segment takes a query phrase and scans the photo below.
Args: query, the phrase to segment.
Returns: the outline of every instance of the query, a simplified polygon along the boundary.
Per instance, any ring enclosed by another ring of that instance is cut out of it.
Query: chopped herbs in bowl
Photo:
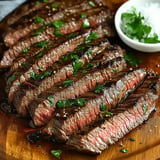
[[[154,0],[140,0],[142,1],[136,0],[132,1],[130,0],[123,4],[117,11],[115,17],[115,27],[119,36],[124,43],[125,43],[132,48],[133,48],[140,51],[147,52],[156,52],[160,51],[160,22],[158,18],[158,16],[160,13],[160,1]]]

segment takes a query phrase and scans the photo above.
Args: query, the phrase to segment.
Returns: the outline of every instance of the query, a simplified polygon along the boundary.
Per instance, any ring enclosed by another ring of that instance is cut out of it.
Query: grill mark
[[[10,46],[14,45],[19,39],[27,35],[33,30],[35,30],[43,26],[45,24],[41,23],[34,23],[34,22],[26,26],[26,23],[24,27],[23,23],[22,26],[20,28],[10,32],[6,34],[5,38],[4,36],[4,41]],[[60,20],[66,15],[75,13],[87,10],[93,8],[92,6],[88,4],[88,2],[84,1],[86,2],[82,2],[82,3],[71,7],[63,10],[64,11],[60,11],[61,8],[65,8],[63,6],[59,5],[57,13],[56,13],[51,16],[49,16],[45,18],[44,19],[46,23],[46,24],[50,24],[51,23],[55,20]]]
[[[33,44],[38,42],[43,41],[50,39],[54,40],[55,37],[53,33],[54,33],[54,27],[49,27],[44,30],[44,32],[38,35],[29,37],[29,38],[24,39],[24,40],[19,42],[11,48],[9,50],[5,51],[2,59],[0,63],[0,67],[3,68],[5,68],[11,66],[14,59],[19,56],[19,53],[24,49],[29,47]],[[74,32],[81,29],[83,25],[83,21],[86,20],[81,18],[78,20],[72,21],[64,24],[59,30],[60,33],[65,34]],[[87,18],[90,23],[90,27],[93,27],[104,22],[108,19],[109,16],[105,10],[101,10],[97,16],[97,14],[95,15],[90,16]]]
[[[114,61],[113,64],[109,64],[112,62],[108,62],[108,66],[107,67],[94,72],[88,74],[77,81],[71,86],[68,87],[59,92],[54,93],[52,92],[54,94],[53,101],[54,103],[52,107],[50,107],[50,104],[48,100],[45,100],[38,105],[35,109],[34,113],[31,112],[31,115],[34,121],[35,125],[41,125],[47,122],[51,116],[55,109],[55,105],[58,100],[68,99],[73,98],[75,98],[88,92],[89,91],[93,90],[95,87],[97,82],[101,83],[100,84],[105,82],[105,81],[110,79],[110,78],[117,73],[113,72],[112,71],[113,68],[117,70],[117,72],[119,72],[126,68],[126,64],[124,60],[122,59],[117,59],[117,61]],[[47,111],[45,112],[44,114],[43,110]],[[34,105],[33,105],[34,107],[36,106]],[[45,113],[46,113],[48,114],[46,115]]]
[[[88,124],[93,120],[95,120],[96,116],[97,115],[98,115],[100,111],[99,107],[101,103],[106,104],[108,110],[112,108],[118,104],[123,97],[127,94],[128,90],[130,90],[134,88],[138,83],[140,83],[139,79],[143,80],[146,75],[146,71],[143,69],[138,69],[134,71],[129,73],[116,82],[116,84],[111,86],[110,88],[104,90],[104,93],[100,96],[99,96],[95,99],[93,99],[89,100],[86,104],[81,110],[77,112],[73,115],[73,114],[68,117],[68,119],[62,122],[58,121],[53,118],[47,125],[44,130],[50,134],[50,135],[54,134],[55,135],[59,138],[65,140],[69,137],[68,136],[80,128]],[[117,93],[112,100],[108,92],[112,89],[111,88]],[[70,124],[74,124],[74,128],[73,128],[70,130],[69,131],[70,125]],[[90,116],[90,119],[86,119],[87,115],[93,115],[95,116]],[[127,84],[132,84],[132,85],[131,89]],[[81,117],[83,114],[83,118]],[[94,111],[94,115],[93,113]]]
[[[72,75],[73,75],[73,63],[72,63],[63,67],[58,70],[57,70],[55,74],[54,73],[49,77],[43,80],[38,87],[34,90],[30,90],[26,91],[25,95],[20,101],[19,99],[20,103],[21,104],[17,103],[17,99],[15,100],[16,102],[15,106],[17,106],[17,110],[18,110],[20,114],[25,115],[24,112],[26,113],[26,109],[25,109],[28,105],[31,100],[43,92],[49,89],[55,85],[55,83],[57,83],[61,81],[63,81],[68,77]],[[90,62],[93,58],[94,57],[101,52],[108,46],[110,45],[110,44],[107,39],[103,41],[101,41],[98,45],[91,48],[90,48],[92,51],[92,55],[88,54],[88,52],[85,52],[83,56],[79,58],[79,61],[83,63],[81,67],[81,68],[86,64]],[[45,87],[40,87],[43,86]]]
[[[147,92],[146,94],[139,98],[139,99],[135,105],[131,107],[128,110],[118,114],[111,118],[107,121],[107,119],[105,122],[91,130],[85,135],[74,135],[67,141],[67,145],[73,149],[75,149],[79,151],[87,152],[96,154],[100,154],[104,149],[108,148],[109,145],[113,144],[121,138],[128,133],[134,128],[135,128],[141,124],[146,120],[147,120],[151,112],[154,110],[155,106],[155,101],[156,101],[158,97],[151,92]],[[143,114],[143,104],[146,104],[147,101],[149,104],[147,113]],[[141,117],[141,119],[137,119],[137,117]]]
[[[29,68],[27,72],[23,73],[19,78],[14,81],[10,89],[9,94],[8,96],[10,101],[12,101],[14,96],[13,96],[14,94],[18,89],[21,83],[22,83],[30,79],[30,73],[32,72],[36,72],[34,73],[39,74],[40,71],[39,70],[42,66],[44,71],[47,69],[48,65],[49,66],[59,59],[62,55],[64,55],[68,52],[72,52],[77,46],[85,41],[90,34],[94,31],[96,31],[98,39],[99,38],[109,35],[108,34],[108,27],[102,29],[102,26],[100,26],[96,29],[90,29],[85,33],[69,40],[55,48],[50,49],[47,54],[46,54],[41,58],[36,61],[35,64],[34,64]]]

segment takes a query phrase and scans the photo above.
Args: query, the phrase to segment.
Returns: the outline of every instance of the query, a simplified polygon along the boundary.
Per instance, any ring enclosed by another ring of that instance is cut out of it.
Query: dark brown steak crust
[[[99,154],[110,145],[113,144],[133,129],[141,124],[146,120],[147,120],[151,112],[155,109],[155,105],[158,98],[158,91],[160,83],[160,79],[154,77],[153,79],[147,79],[141,87],[133,94],[126,99],[119,107],[123,110],[119,113],[108,120],[106,120],[94,128],[88,129],[88,130],[84,135],[84,131],[83,133],[76,134],[70,137],[70,138],[67,142],[67,144],[70,148],[75,149],[81,152],[86,152],[95,154]],[[118,112],[120,112],[120,109],[118,109]],[[154,87],[152,86],[154,83]]]

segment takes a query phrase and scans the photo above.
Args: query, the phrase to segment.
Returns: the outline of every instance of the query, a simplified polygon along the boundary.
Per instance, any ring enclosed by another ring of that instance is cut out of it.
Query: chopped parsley
[[[34,21],[35,23],[39,23],[44,22],[44,19],[42,17],[36,16],[35,20]]]
[[[130,141],[135,141],[135,139],[134,138],[130,138]]]
[[[103,101],[100,105],[100,111],[106,111],[107,107],[104,103],[103,105]]]
[[[19,53],[27,53],[28,52],[28,48],[26,48]]]
[[[98,38],[96,31],[93,31],[87,38],[85,42],[85,44],[86,44]]]
[[[62,152],[62,150],[51,150],[51,154],[57,158],[60,158],[60,156]]]
[[[113,113],[108,111],[106,111],[105,114],[106,115],[110,116],[114,114]]]
[[[38,47],[47,48],[47,41],[42,41],[40,42],[39,42],[35,45]]]
[[[40,4],[40,1],[37,1],[35,2],[37,6],[38,5]]]
[[[43,27],[33,33],[33,35],[38,35],[42,33],[44,31],[45,27]]]
[[[95,4],[93,1],[89,1],[89,4],[94,7],[95,5]]]
[[[128,152],[128,149],[126,148],[124,148],[120,150],[123,154],[124,153]]]
[[[48,0],[43,0],[43,2],[48,2]]]
[[[38,75],[34,73],[36,72],[31,72],[30,75],[31,78],[34,79],[42,79],[51,75],[51,71],[45,71],[42,75]]]
[[[52,5],[51,3],[51,8],[57,8],[57,4],[53,3]]]
[[[77,33],[71,33],[67,36],[70,38],[74,38],[73,37],[77,36]]]
[[[72,105],[72,103],[68,100],[61,100],[57,101],[56,107],[57,106],[58,108],[71,107]]]
[[[148,105],[144,105],[142,106],[143,108],[143,113],[145,114],[148,108]]]
[[[82,107],[87,101],[83,98],[81,98],[77,99],[74,103],[74,105]]]
[[[121,26],[122,30],[128,37],[132,39],[136,39],[141,42],[148,43],[160,43],[160,39],[159,41],[158,36],[156,33],[151,34],[152,28],[152,27],[146,24],[145,25],[145,20],[144,16],[142,16],[140,12],[138,13],[137,14],[136,8],[132,7],[132,11],[130,12],[128,12],[122,13],[121,18],[122,21]]]
[[[16,75],[14,74],[8,78],[10,82],[12,82],[16,79]]]
[[[113,67],[112,72],[116,72],[116,69],[114,68]]]
[[[83,68],[83,69],[87,69],[92,67],[96,64],[93,63],[90,63],[86,64]]]
[[[63,61],[73,60],[77,60],[79,58],[78,55],[72,54],[68,54],[66,55],[62,55],[61,58]]]
[[[66,80],[68,81],[64,81],[63,84],[64,87],[70,86],[73,82],[73,80]]]
[[[53,105],[53,95],[49,95],[47,98],[47,99],[50,103],[50,107],[54,106]]]
[[[139,64],[137,63],[142,63],[142,60],[141,60],[137,58],[131,53],[126,53],[128,54],[124,54],[124,59],[129,62],[131,66],[136,66]]]
[[[86,18],[88,16],[84,13],[81,13],[81,18]]]
[[[83,29],[88,28],[90,27],[90,23],[89,23],[88,19],[84,19],[84,20],[82,28],[85,28]]]
[[[101,86],[98,81],[96,84],[96,87],[94,89],[94,93],[99,94],[103,92],[105,88],[105,84],[101,84]]]
[[[73,61],[73,65],[74,73],[72,74],[76,74],[81,67],[83,63],[78,60],[77,59],[74,63]]]
[[[62,36],[63,34],[59,32],[59,28],[63,26],[64,24],[64,22],[62,21],[53,21],[52,24],[55,28],[54,33],[55,36]]]
[[[44,50],[41,50],[36,56],[36,57],[41,58],[43,56]]]

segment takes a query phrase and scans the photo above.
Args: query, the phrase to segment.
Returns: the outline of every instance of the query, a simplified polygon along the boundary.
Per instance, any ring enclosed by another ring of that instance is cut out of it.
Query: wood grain
[[[101,155],[95,156],[91,156],[79,153],[72,151],[64,150],[61,157],[62,160],[126,160],[124,159],[131,160],[160,160],[160,109],[159,111],[160,105],[160,101],[157,105],[157,112],[153,113],[147,123],[142,125],[134,130],[114,145],[110,146],[108,150],[107,148]],[[49,142],[39,142],[33,145],[28,142],[26,137],[29,129],[28,120],[16,117],[16,115],[8,115],[0,111],[0,160],[57,160],[50,153],[50,149],[60,149],[62,148],[61,144],[56,144]],[[160,53],[142,53],[134,51],[126,46],[119,40],[117,40],[117,44],[118,43],[141,59],[142,59],[142,64],[139,66],[146,67],[160,74]],[[106,4],[112,9],[115,10],[124,0],[119,1],[117,0],[111,0],[113,1],[106,0]],[[4,86],[3,82],[0,77],[0,97],[3,97],[4,91],[3,85]],[[123,148],[128,148],[128,153],[122,153],[119,151]],[[130,141],[130,138],[134,138],[136,141]]]

